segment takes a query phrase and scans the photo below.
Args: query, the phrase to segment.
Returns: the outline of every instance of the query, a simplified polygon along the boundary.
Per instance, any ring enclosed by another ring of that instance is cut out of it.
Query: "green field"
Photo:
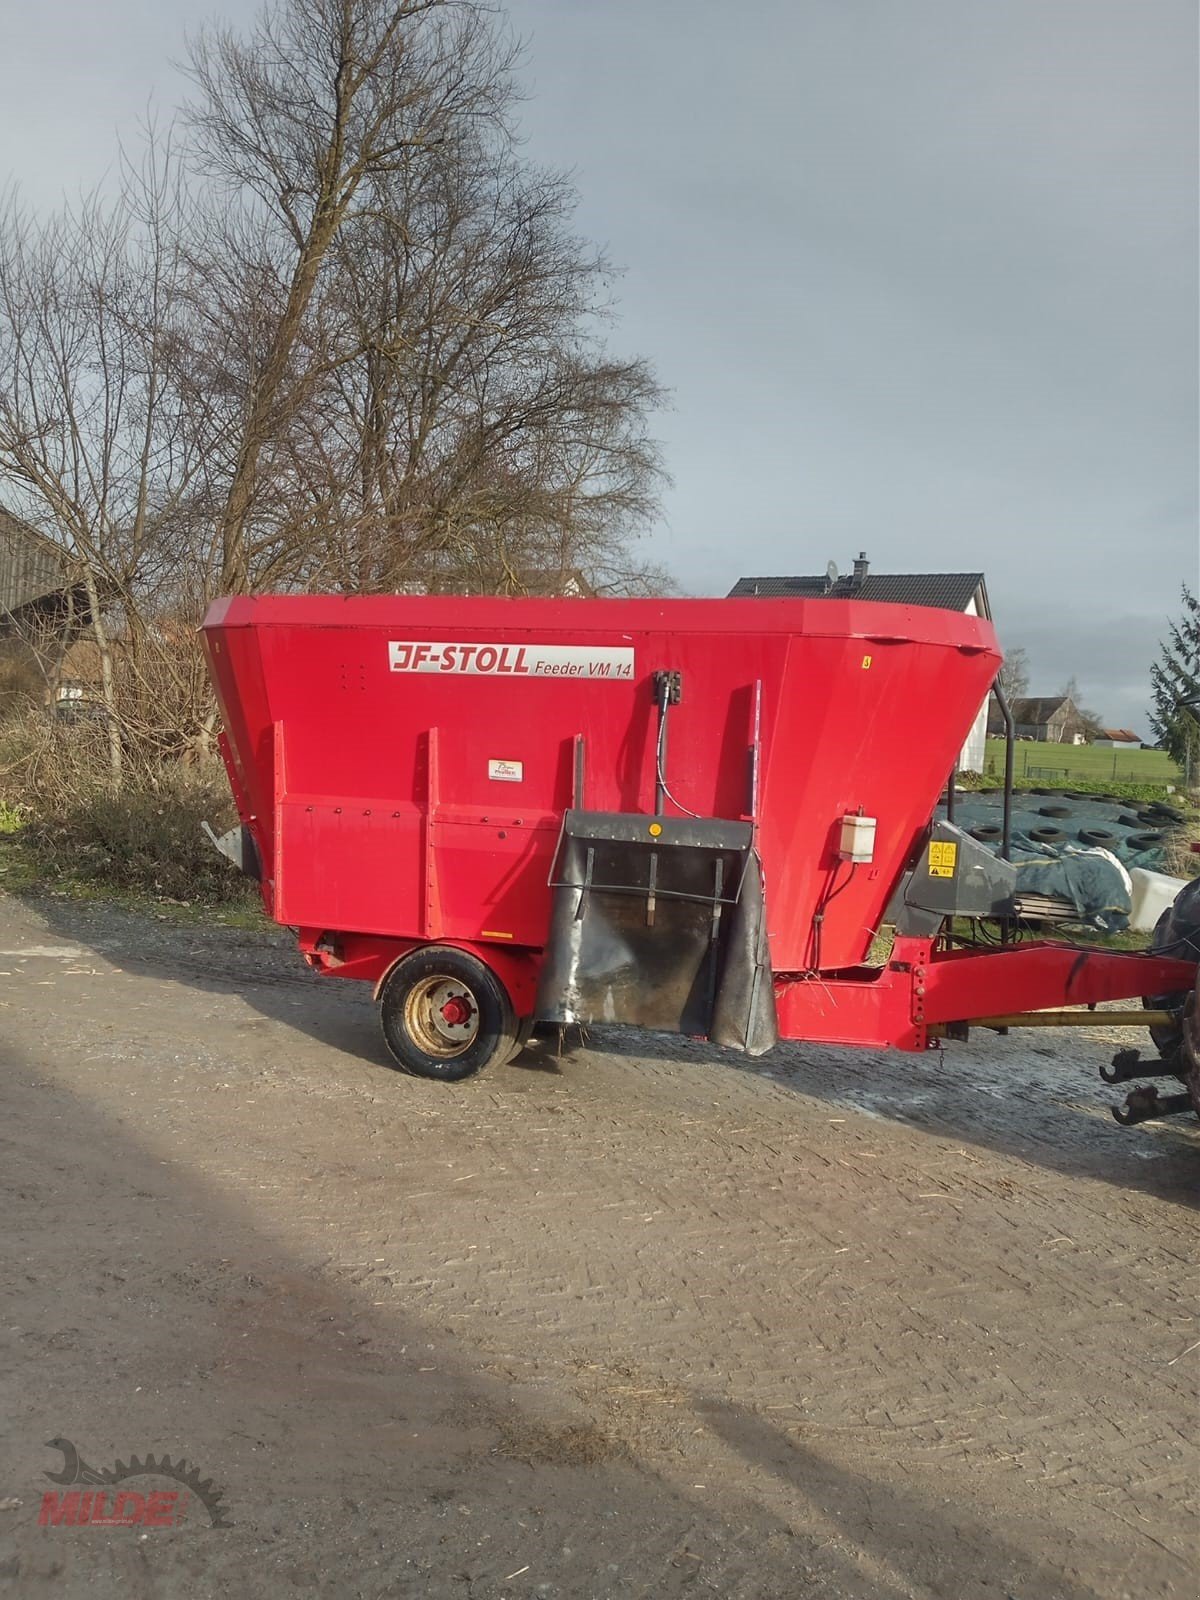
[[[1014,778],[1019,781],[1027,777],[1033,781],[1043,780],[1049,784],[1074,780],[1153,783],[1180,786],[1184,782],[1181,773],[1165,752],[1128,747],[1115,749],[1084,745],[1079,746],[1028,741],[1019,741],[1014,749]],[[987,776],[1002,776],[1004,769],[1004,740],[988,739],[985,771]]]

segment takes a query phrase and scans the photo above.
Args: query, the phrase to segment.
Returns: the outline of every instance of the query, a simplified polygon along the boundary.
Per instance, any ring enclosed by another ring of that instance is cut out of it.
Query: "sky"
[[[1074,675],[1088,707],[1145,735],[1148,669],[1184,584],[1200,578],[1198,519],[1197,16],[1190,0],[708,0],[508,0],[510,24],[525,42],[523,129],[530,158],[571,171],[580,193],[579,227],[622,267],[613,348],[650,357],[673,398],[654,424],[673,480],[646,549],[690,593],[725,593],[738,576],[846,569],[861,549],[877,571],[984,570],[1001,643],[1029,651],[1032,693],[1052,694]],[[45,207],[105,179],[118,135],[129,137],[151,101],[167,116],[183,91],[174,69],[188,31],[213,14],[237,21],[253,13],[251,0],[44,0],[38,7],[8,7],[0,66],[0,173]]]

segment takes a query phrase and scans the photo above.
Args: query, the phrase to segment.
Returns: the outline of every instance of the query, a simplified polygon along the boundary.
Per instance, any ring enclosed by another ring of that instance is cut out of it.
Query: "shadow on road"
[[[784,1439],[764,1421],[708,1399],[696,1404],[693,1431],[784,1482],[793,1514],[770,1508],[740,1475],[689,1492],[642,1455],[642,1433],[626,1438],[543,1371],[533,1383],[482,1371],[468,1340],[346,1281],[343,1252],[358,1254],[364,1241],[342,1239],[318,1201],[304,1207],[310,1251],[297,1252],[293,1172],[268,1185],[262,1160],[289,1152],[287,1130],[255,1149],[221,1148],[217,1105],[196,1099],[193,1125],[148,1124],[153,1082],[127,1101],[124,1076],[105,1086],[119,1118],[56,1071],[53,1024],[33,1053],[11,1037],[0,1038],[6,1159],[0,1178],[6,1224],[5,1305],[19,1348],[0,1385],[7,1425],[0,1458],[4,1491],[22,1503],[5,1511],[0,1562],[28,1600],[46,1595],[225,1592],[254,1599],[283,1593],[491,1597],[668,1596],[713,1592],[746,1600],[790,1600],[807,1592],[826,1600],[897,1600],[918,1591],[985,1600],[1007,1579],[1015,1593],[1045,1600],[1095,1600],[1095,1595],[1019,1554],[968,1507],[859,1478]],[[222,1488],[231,1530],[189,1527],[139,1539],[131,1529],[38,1529],[35,1510],[61,1457],[43,1441],[68,1438],[93,1465],[153,1452],[187,1456]],[[226,1177],[219,1187],[198,1170],[194,1153],[218,1151]],[[401,1202],[383,1196],[380,1229],[404,1228]]]

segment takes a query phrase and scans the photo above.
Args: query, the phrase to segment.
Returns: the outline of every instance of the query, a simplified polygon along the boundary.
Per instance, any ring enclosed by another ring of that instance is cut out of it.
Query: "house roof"
[[[746,577],[739,579],[730,592],[730,597],[859,599],[964,611],[972,599],[981,594],[981,612],[989,617],[983,572],[958,573],[916,573],[896,574],[870,573],[858,580],[850,573],[830,582],[825,575]]]
[[[1012,702],[1011,711],[1015,723],[1030,725],[1041,725],[1047,723],[1064,706],[1068,708],[1068,715],[1074,714],[1078,718],[1078,712],[1069,696],[1060,695],[1045,697],[1019,698]]]
[[[1115,729],[1105,728],[1100,731],[1100,736],[1108,740],[1131,743],[1140,743],[1139,736],[1130,730],[1126,729]]]
[[[67,585],[62,563],[30,527],[0,506],[0,612],[12,613],[45,595],[60,591]]]

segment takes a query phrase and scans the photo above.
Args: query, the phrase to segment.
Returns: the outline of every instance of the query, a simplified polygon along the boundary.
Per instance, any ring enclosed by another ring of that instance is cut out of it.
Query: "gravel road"
[[[1096,1072],[1120,1039],[1106,1030],[975,1041],[922,1059],[790,1045],[755,1064],[696,1043],[612,1032],[564,1054],[536,1045],[511,1066],[455,1087],[409,1079],[388,1070],[367,993],[306,974],[285,938],[184,927],[122,909],[0,898],[0,1182],[3,1192],[0,1589],[24,1597],[393,1596],[464,1600],[697,1596],[839,1600],[1129,1600],[1195,1595],[1200,1127],[1116,1128]],[[68,1457],[57,1438],[97,1470],[151,1455],[199,1469],[171,1527],[38,1526],[43,1496]]]

